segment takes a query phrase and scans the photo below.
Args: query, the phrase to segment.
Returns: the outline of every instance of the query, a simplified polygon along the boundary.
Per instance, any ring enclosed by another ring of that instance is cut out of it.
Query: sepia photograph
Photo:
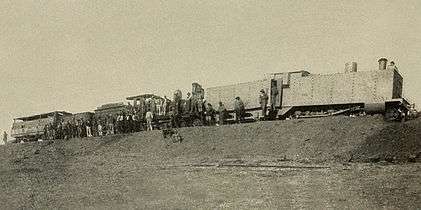
[[[421,209],[421,68],[421,0],[253,0],[0,0],[0,210],[27,209]]]

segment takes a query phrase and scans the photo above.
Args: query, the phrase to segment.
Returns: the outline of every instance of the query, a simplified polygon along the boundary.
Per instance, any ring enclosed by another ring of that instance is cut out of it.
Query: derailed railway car
[[[272,110],[268,114],[273,119],[277,117],[281,119],[291,118],[318,117],[349,113],[365,113],[370,114],[379,113],[383,114],[387,120],[397,120],[404,119],[410,108],[409,103],[402,97],[403,79],[396,68],[386,68],[387,60],[383,58],[379,60],[379,69],[371,71],[357,71],[356,64],[349,70],[347,66],[344,73],[327,74],[323,75],[319,74],[312,74],[306,71],[300,71],[276,73],[270,74],[265,79],[252,82],[226,86],[209,88],[207,90],[207,101],[217,107],[219,101],[223,102],[229,111],[233,112],[233,103],[236,96],[242,98],[246,106],[246,110],[255,119],[259,117],[260,104],[258,102],[258,94],[261,89],[265,89],[269,96],[268,110]]]

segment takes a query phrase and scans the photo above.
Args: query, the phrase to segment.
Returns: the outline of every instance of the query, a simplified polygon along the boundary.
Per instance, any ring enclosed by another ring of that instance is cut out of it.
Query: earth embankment
[[[161,131],[154,131],[101,137],[13,144],[0,147],[0,202],[4,208],[79,208],[88,207],[101,208],[105,207],[122,208],[184,208],[188,207],[205,208],[268,208],[283,207],[312,208],[316,207],[381,208],[407,208],[421,205],[420,188],[420,163],[411,164],[406,162],[419,162],[421,151],[421,119],[400,123],[385,122],[380,116],[340,117],[267,122],[212,127],[178,128],[182,141],[174,143],[172,138],[164,138]],[[319,189],[324,189],[329,196],[319,196]],[[364,162],[377,162],[381,165],[367,166]],[[387,162],[394,164],[383,166]]]

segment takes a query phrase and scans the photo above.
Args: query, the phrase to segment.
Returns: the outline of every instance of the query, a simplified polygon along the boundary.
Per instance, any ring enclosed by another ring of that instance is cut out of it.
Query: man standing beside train
[[[4,131],[3,136],[3,140],[4,144],[7,144],[8,133],[7,135],[6,131]]]
[[[145,117],[147,122],[147,130],[153,130],[153,126],[152,125],[153,118],[154,116],[152,111],[150,110],[148,110]]]
[[[264,90],[265,89],[261,89],[259,97],[259,102],[261,106],[262,112],[261,120],[265,120],[267,111],[267,106],[269,97],[268,96]]]
[[[224,105],[220,100],[219,103],[218,112],[219,124],[217,125],[223,125],[225,120],[226,114],[227,116],[227,111]]]
[[[240,123],[244,121],[245,110],[245,106],[243,102],[240,97],[237,96],[235,99],[234,105],[235,115],[235,119],[237,123]]]

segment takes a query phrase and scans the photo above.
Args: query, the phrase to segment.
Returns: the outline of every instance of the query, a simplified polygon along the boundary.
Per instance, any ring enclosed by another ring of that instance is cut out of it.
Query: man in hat
[[[259,100],[260,106],[261,104],[262,114],[261,119],[265,119],[267,111],[267,106],[269,97],[268,96],[264,90],[265,89],[261,89],[260,91]]]
[[[398,68],[396,66],[394,61],[391,61],[387,68],[389,70],[396,70],[397,72]]]
[[[234,107],[234,108],[236,115],[235,119],[237,123],[241,123],[244,120],[245,108],[243,101],[238,96],[235,98]]]

